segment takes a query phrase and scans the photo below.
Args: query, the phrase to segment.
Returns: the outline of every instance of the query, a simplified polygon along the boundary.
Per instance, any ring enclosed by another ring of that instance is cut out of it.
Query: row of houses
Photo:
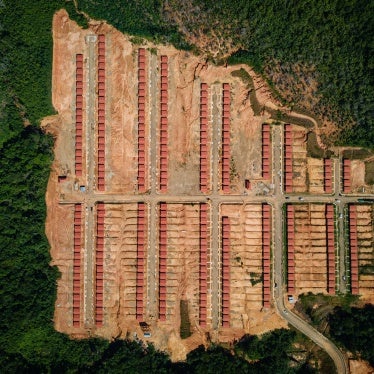
[[[146,203],[139,202],[137,209],[137,258],[136,281],[136,317],[138,321],[143,321],[144,315],[144,287],[145,289],[144,279],[145,269],[147,240],[146,235]]]
[[[83,152],[83,89],[83,54],[76,54],[76,101],[75,105],[76,107],[75,130],[75,175],[78,177],[82,176]]]
[[[359,294],[359,276],[358,253],[358,243],[357,220],[357,207],[351,203],[349,206],[349,233],[350,255],[350,266],[351,288],[351,293],[355,295]]]
[[[98,48],[98,113],[97,117],[98,125],[98,131],[97,138],[98,144],[97,167],[97,187],[99,191],[105,191],[105,94],[105,49],[105,35],[99,35]]]
[[[167,271],[167,203],[160,203],[159,212],[159,318],[162,322],[166,320],[166,299],[167,289],[166,285]]]
[[[145,192],[146,188],[146,183],[145,178],[146,174],[145,147],[145,127],[146,129],[145,120],[146,94],[146,52],[144,48],[140,48],[138,51],[138,156],[138,173],[137,177],[138,189],[139,192]]]
[[[80,327],[81,315],[81,284],[82,280],[81,259],[82,233],[82,204],[74,204],[74,232],[73,263],[73,327]]]
[[[293,138],[292,125],[288,124],[285,124],[284,129],[284,189],[286,193],[291,193],[293,190],[293,170],[292,159],[293,159],[292,155],[293,151],[292,150]]]
[[[263,280],[263,305],[266,309],[270,307],[270,291],[271,277],[270,262],[271,264],[270,256],[271,234],[271,209],[270,205],[266,204],[262,204],[262,250]]]
[[[96,232],[96,242],[95,265],[95,322],[96,326],[103,326],[103,313],[104,291],[104,231],[105,207],[104,203],[97,203],[96,210],[97,215]]]
[[[231,150],[230,145],[231,139],[230,130],[231,108],[230,84],[224,83],[222,87],[223,92],[222,93],[222,157],[222,190],[225,194],[230,192],[230,172]]]
[[[168,187],[168,57],[163,55],[161,58],[161,81],[160,104],[160,111],[161,115],[160,122],[160,188],[160,192],[166,192]]]
[[[221,223],[222,224],[221,229],[222,251],[222,273],[221,277],[222,281],[221,294],[221,319],[222,327],[230,327],[230,220],[228,216],[223,216]]]
[[[209,238],[209,219],[208,204],[202,203],[200,206],[199,218],[200,222],[200,230],[199,234],[200,248],[199,271],[199,323],[201,327],[206,327],[207,319],[207,299],[208,277],[208,260]]]
[[[200,191],[204,193],[204,192],[208,192],[208,174],[209,176],[208,167],[209,158],[208,153],[208,85],[205,83],[201,83],[200,90]]]
[[[335,285],[336,281],[335,270],[335,245],[334,222],[334,208],[332,204],[326,204],[326,227],[327,261],[327,275],[328,283],[327,290],[329,294],[334,295],[335,293]]]
[[[267,179],[271,178],[270,177],[270,149],[271,145],[270,136],[270,125],[268,124],[263,124],[262,129],[262,178]]]

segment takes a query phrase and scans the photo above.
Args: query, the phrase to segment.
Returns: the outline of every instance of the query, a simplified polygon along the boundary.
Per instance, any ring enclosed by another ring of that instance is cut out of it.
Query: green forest
[[[348,350],[360,356],[374,366],[374,342],[372,338],[374,333],[374,305],[368,304],[363,308],[355,308],[357,307],[348,308],[336,307],[333,312],[329,316],[330,333],[332,337]]]
[[[51,104],[52,18],[55,11],[63,7],[67,9],[71,17],[84,26],[87,21],[76,12],[72,1],[56,0],[1,0],[0,5],[0,272],[0,366],[5,373],[83,372],[175,373],[268,373],[313,372],[306,362],[296,362],[291,358],[294,349],[295,333],[288,330],[277,330],[260,337],[244,337],[230,350],[215,345],[206,350],[201,347],[189,354],[186,362],[173,364],[165,354],[135,342],[125,341],[108,342],[98,339],[75,341],[53,330],[53,312],[58,274],[56,268],[50,267],[49,245],[44,233],[45,213],[45,193],[52,159],[53,140],[39,129],[40,119],[55,112]],[[186,2],[199,5],[200,9],[223,24],[236,20],[232,38],[242,46],[228,61],[232,62],[243,61],[253,65],[258,71],[266,74],[268,61],[281,61],[287,64],[301,62],[316,65],[321,79],[320,94],[322,98],[321,107],[326,103],[342,114],[338,121],[353,118],[358,124],[354,131],[343,135],[340,141],[348,144],[373,146],[373,96],[372,23],[373,3],[366,1],[291,1],[282,3],[275,1],[207,1]],[[83,0],[78,2],[79,8],[93,17],[105,19],[122,31],[162,42],[169,42],[183,49],[197,50],[178,31],[178,26],[164,14],[164,2],[155,0],[113,1],[95,1]],[[337,309],[331,315],[331,325],[344,319],[348,330],[336,329],[335,340],[355,353],[365,355],[365,346],[358,341],[354,346],[350,344],[349,334],[365,330],[368,316],[373,316],[373,309],[365,310],[365,318],[358,318],[358,311],[352,309],[345,314]],[[170,0],[170,6],[177,6],[178,2]],[[372,357],[363,356],[372,362]]]
[[[199,49],[190,44],[178,32],[178,24],[176,14],[183,24],[183,34],[193,34],[196,29],[201,30],[204,36],[221,35],[237,51],[228,58],[229,63],[243,62],[252,66],[267,79],[280,98],[295,109],[335,123],[343,129],[336,141],[340,144],[374,147],[374,84],[374,58],[372,38],[374,31],[374,3],[366,0],[295,0],[285,1],[263,0],[180,0],[158,1],[154,0],[132,1],[115,0],[108,2],[101,0],[78,0],[79,8],[94,18],[107,20],[121,31],[153,39],[157,42],[171,42],[178,48]],[[316,90],[309,90],[315,80],[318,86]]]

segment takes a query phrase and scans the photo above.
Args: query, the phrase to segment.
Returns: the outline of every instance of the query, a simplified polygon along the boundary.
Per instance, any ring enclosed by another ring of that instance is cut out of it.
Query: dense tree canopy
[[[374,307],[372,304],[368,304],[363,308],[358,308],[352,307],[347,310],[340,307],[335,308],[334,312],[329,316],[330,332],[331,336],[339,342],[350,351],[354,353],[358,353],[364,359],[370,362],[371,365],[374,366],[374,343],[373,339],[374,333]]]
[[[87,12],[94,17],[107,20],[122,31],[153,38],[154,40],[171,42],[180,48],[190,48],[183,38],[194,34],[198,45],[198,35],[210,36],[214,45],[214,36],[223,35],[222,43],[229,43],[238,51],[228,60],[233,63],[244,62],[253,66],[266,77],[287,103],[302,111],[307,110],[321,119],[335,122],[342,130],[339,139],[340,144],[360,145],[374,148],[374,76],[373,72],[374,60],[372,37],[374,30],[374,23],[372,15],[374,11],[374,3],[366,0],[309,0],[276,2],[272,0],[222,0],[218,2],[214,0],[148,0],[131,2],[120,0],[112,1],[104,7],[104,0],[78,0],[79,8]],[[177,29],[182,32],[182,38]],[[295,87],[302,85],[302,89]]]
[[[58,271],[50,265],[49,247],[44,232],[45,212],[45,193],[52,157],[53,140],[38,129],[40,119],[54,112],[51,102],[51,76],[52,46],[51,23],[54,12],[63,7],[83,26],[87,21],[76,13],[72,1],[56,0],[2,0],[0,5],[0,152],[0,366],[4,372],[106,372],[151,373],[174,372],[178,373],[233,372],[288,372],[303,369],[290,367],[289,352],[293,334],[282,329],[266,335],[262,338],[246,337],[231,351],[215,346],[207,350],[201,348],[189,354],[186,363],[172,364],[166,355],[133,342],[92,340],[74,341],[54,330],[52,321]],[[233,57],[233,61],[242,60],[254,64],[259,71],[265,71],[267,62],[277,60],[287,63],[302,61],[316,65],[321,74],[320,92],[325,102],[353,116],[360,124],[358,131],[347,135],[346,140],[353,144],[373,145],[372,100],[372,45],[369,38],[372,34],[372,2],[355,0],[345,1],[294,1],[281,3],[268,0],[224,0],[219,2],[196,0],[202,11],[212,11],[221,22],[231,22],[234,18],[238,20],[242,50]],[[166,2],[157,0],[114,1],[78,0],[79,8],[91,16],[105,19],[121,30],[140,36],[173,43],[181,48],[191,48],[178,31],[178,26],[164,16]],[[336,339],[341,339],[347,348],[360,352],[363,348],[361,342],[368,342],[369,330],[363,329],[359,339],[353,339],[353,345],[349,345],[349,339],[359,327],[348,317],[346,329],[336,329]],[[361,321],[360,312],[352,310],[351,315]],[[368,320],[370,314],[365,314],[362,321]],[[339,322],[332,317],[332,325]],[[337,311],[337,319],[343,316]]]

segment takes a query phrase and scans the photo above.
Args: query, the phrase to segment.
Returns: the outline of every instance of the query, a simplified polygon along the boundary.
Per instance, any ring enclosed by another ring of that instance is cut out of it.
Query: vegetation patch
[[[346,348],[357,356],[369,361],[372,366],[374,362],[374,350],[372,336],[374,332],[374,306],[370,304],[362,308],[355,306],[359,300],[359,296],[349,294],[332,296],[321,294],[315,294],[309,293],[301,295],[295,306],[296,310],[309,320],[320,331],[328,335],[340,345]]]
[[[38,129],[40,119],[55,112],[51,102],[52,46],[51,24],[54,12],[64,6],[80,26],[87,26],[87,20],[75,11],[73,2],[60,0],[18,1],[3,0],[0,5],[1,25],[0,51],[2,58],[0,73],[0,161],[0,311],[0,366],[3,372],[17,372],[170,373],[174,372],[219,373],[224,369],[227,373],[253,372],[290,373],[292,333],[276,331],[240,344],[235,352],[246,357],[251,363],[221,347],[213,346],[206,350],[203,346],[189,353],[186,363],[172,364],[166,354],[156,351],[152,345],[146,347],[138,343],[124,340],[110,342],[97,339],[73,340],[53,329],[53,312],[58,274],[56,268],[50,266],[49,246],[44,233],[45,213],[45,192],[51,165],[53,140]],[[348,144],[372,146],[374,135],[373,117],[370,108],[373,95],[372,74],[366,56],[370,56],[372,2],[351,1],[343,7],[333,0],[327,9],[325,0],[316,0],[312,5],[296,1],[292,7],[267,0],[214,1],[196,0],[192,4],[200,6],[199,12],[203,12],[208,8],[223,28],[237,19],[231,31],[234,43],[242,43],[242,50],[233,57],[232,61],[249,63],[261,72],[267,60],[273,53],[280,61],[311,60],[322,73],[319,91],[326,103],[351,114],[359,125],[356,131],[346,134]],[[104,19],[121,31],[157,42],[173,43],[179,49],[192,49],[178,31],[178,27],[164,17],[164,2],[143,0],[126,2],[119,0],[104,2],[97,0],[78,0],[78,8],[96,19]],[[354,309],[347,311],[344,302],[337,318],[334,339],[343,341],[347,348],[356,351],[374,352],[372,345],[372,307],[362,313]],[[272,117],[288,122],[301,124],[277,111]]]
[[[230,181],[232,181],[238,177],[238,173],[236,167],[235,162],[233,157],[231,157],[230,162]]]
[[[250,272],[250,282],[252,286],[256,286],[255,285],[263,282],[263,275],[258,273]]]
[[[355,308],[357,307],[348,308],[336,307],[330,315],[328,319],[330,327],[330,333],[333,338],[343,346],[358,357],[368,361],[372,367],[374,364],[374,342],[373,338],[374,334],[374,307],[372,304],[368,304],[361,308]]]
[[[137,36],[133,36],[131,37],[130,38],[130,42],[135,45],[141,45],[145,44],[147,40],[145,38]]]
[[[249,74],[245,69],[241,68],[239,70],[235,70],[230,74],[234,77],[238,77],[245,84],[248,91],[251,106],[255,116],[259,116],[261,113],[262,108],[257,98],[255,89],[252,77]]]
[[[369,265],[361,265],[359,269],[359,274],[366,275],[374,274],[374,266],[374,262],[373,260],[371,261],[373,264]]]
[[[300,367],[296,373],[321,373],[338,374],[336,371],[336,367],[333,361],[326,351],[312,342],[312,341],[303,334],[291,327],[291,330],[295,331],[296,335],[293,346],[292,357],[294,360],[294,362],[302,362],[302,358],[306,356],[307,360]]]
[[[289,123],[301,126],[306,128],[310,128],[310,129],[314,127],[314,123],[310,120],[306,118],[303,118],[294,116],[287,114],[280,110],[270,109],[272,108],[266,108],[267,112],[271,113],[271,119],[278,121],[283,121],[281,122]]]
[[[365,163],[365,182],[366,184],[370,185],[374,184],[374,161],[368,161],[366,162]]]
[[[188,306],[188,301],[186,300],[180,300],[180,317],[181,321],[180,328],[180,338],[185,339],[191,336],[191,324],[189,319]]]
[[[309,132],[307,136],[307,157],[320,158],[318,159],[325,158],[329,158],[333,155],[332,151],[322,149],[318,144],[317,139],[315,132]]]
[[[343,158],[354,160],[354,159],[359,160],[363,160],[369,157],[374,156],[374,151],[370,150],[371,149],[358,148],[356,149],[350,149],[344,150],[343,154]]]
[[[319,326],[326,322],[329,313],[331,313],[336,306],[344,308],[349,308],[353,304],[358,301],[359,297],[350,294],[333,296],[322,294],[314,294],[310,292],[309,293],[300,295],[297,302],[295,306],[296,310],[307,316],[313,323],[314,325]]]
[[[347,144],[373,147],[374,139],[374,119],[372,115],[373,80],[372,68],[370,64],[372,25],[370,17],[374,7],[373,3],[354,0],[342,6],[338,1],[334,0],[327,5],[323,0],[315,0],[312,6],[304,2],[294,2],[291,8],[287,3],[278,4],[270,0],[241,1],[231,2],[227,0],[214,6],[218,15],[228,8],[234,13],[239,14],[243,24],[247,21],[246,38],[242,49],[230,59],[230,63],[248,63],[261,73],[268,75],[270,79],[275,73],[279,76],[274,86],[283,94],[280,82],[291,87],[297,84],[305,83],[306,88],[315,83],[315,94],[319,100],[313,101],[303,108],[316,114],[321,121],[325,118],[337,124],[343,129],[352,119],[357,125],[352,129],[341,133],[342,140]],[[296,95],[287,98],[290,105],[299,105]],[[315,72],[311,69],[289,69],[295,67],[315,67]],[[209,1],[207,6],[214,7]],[[270,64],[274,60],[278,64]],[[270,66],[270,70],[265,68]]]

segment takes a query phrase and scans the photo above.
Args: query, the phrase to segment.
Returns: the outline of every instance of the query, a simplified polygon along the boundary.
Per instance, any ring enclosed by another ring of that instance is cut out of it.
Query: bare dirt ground
[[[293,139],[292,150],[292,161],[293,183],[293,192],[298,193],[303,193],[308,192],[314,194],[324,194],[324,160],[321,158],[313,158],[308,155],[307,144],[308,130],[300,126],[293,125],[292,128]]]
[[[363,374],[372,374],[374,371],[374,369],[368,362],[360,360],[355,360],[351,359],[350,361],[349,359],[349,364],[350,372],[354,374],[356,373]]]
[[[351,186],[352,192],[356,193],[360,193],[373,194],[374,192],[374,186],[372,185],[368,185],[365,181],[365,162],[361,160],[352,160],[351,167]]]
[[[81,317],[81,327],[74,327],[72,321],[74,256],[73,252],[74,222],[74,202],[80,202],[88,210],[94,205],[92,196],[80,190],[87,182],[88,157],[83,157],[83,176],[75,176],[75,55],[81,53],[86,64],[88,57],[86,35],[105,34],[106,45],[105,172],[105,191],[107,195],[131,197],[139,196],[137,189],[138,116],[137,99],[138,85],[137,54],[140,47],[145,49],[147,58],[146,66],[149,98],[145,117],[146,124],[145,136],[149,144],[154,141],[150,128],[158,130],[160,117],[159,62],[160,56],[168,56],[168,82],[169,86],[168,119],[168,162],[168,197],[195,195],[199,196],[199,168],[200,124],[199,101],[200,83],[205,81],[210,87],[208,103],[211,108],[214,100],[219,108],[222,104],[222,97],[213,98],[212,92],[222,92],[222,83],[229,83],[231,88],[231,144],[231,194],[251,196],[265,195],[271,191],[271,180],[261,179],[261,130],[263,122],[270,122],[270,115],[264,110],[260,116],[255,116],[251,107],[247,87],[241,80],[230,75],[234,70],[245,69],[252,77],[260,105],[275,108],[279,105],[273,98],[267,85],[247,66],[216,66],[206,63],[205,58],[165,45],[155,45],[146,41],[141,45],[133,45],[130,36],[121,33],[105,23],[92,21],[88,30],[81,30],[63,10],[56,13],[53,23],[53,65],[52,102],[58,114],[44,119],[42,126],[55,137],[55,158],[51,172],[46,196],[47,208],[46,232],[51,246],[52,265],[57,266],[62,275],[58,281],[54,320],[56,329],[77,338],[99,335],[108,339],[143,336],[136,317],[136,201],[105,203],[104,236],[104,326],[97,329]],[[243,205],[223,204],[221,214],[227,214],[232,220],[231,294],[232,306],[230,328],[214,330],[201,328],[198,323],[198,253],[199,249],[198,214],[192,203],[168,202],[167,322],[156,321],[147,310],[146,316],[152,326],[152,337],[146,340],[171,354],[172,361],[183,360],[187,353],[201,344],[207,345],[210,341],[231,342],[246,333],[255,334],[286,326],[273,307],[263,311],[260,276],[261,269],[260,205],[252,204]],[[321,160],[306,160],[305,130],[297,127],[299,143],[294,146],[299,159],[298,192],[321,192]],[[188,312],[192,335],[185,340],[180,337],[180,300],[188,300]],[[83,139],[88,138],[87,113],[98,108],[87,108],[88,96],[83,94]],[[156,173],[149,167],[146,197],[153,192]],[[353,174],[362,181],[361,165],[353,164]],[[150,283],[150,262],[145,263],[144,281]],[[209,117],[208,140],[212,141],[214,133],[213,120]],[[81,316],[86,314],[86,295],[81,295]],[[146,163],[157,165],[157,161],[149,159],[151,154],[148,149],[145,156]],[[244,180],[251,180],[253,191],[245,191]],[[220,176],[216,186],[212,185],[214,178],[209,178],[211,185],[209,189],[219,191]],[[83,141],[83,154],[93,151],[86,145],[90,142]],[[151,212],[153,200],[147,202],[147,215]],[[325,280],[318,271],[317,277],[307,281]],[[87,278],[82,277],[80,285],[84,290]],[[85,71],[82,82],[87,86],[88,75]],[[220,174],[220,161],[213,172]],[[83,234],[90,227],[83,222]],[[316,239],[309,234],[305,234],[310,242]],[[310,266],[322,259],[315,257]],[[308,178],[313,180],[308,191]],[[217,144],[217,152],[221,152],[221,145]],[[58,176],[67,178],[60,183]],[[82,273],[87,265],[82,263]],[[157,272],[157,262],[153,269]]]
[[[374,282],[374,275],[373,271],[374,261],[374,212],[372,205],[357,205],[357,224],[358,246],[359,276],[359,291],[362,296],[362,299],[373,304],[374,300],[374,290],[373,286]]]
[[[327,260],[326,237],[325,214],[325,205],[321,204],[299,204],[295,206],[295,285],[297,294],[310,292],[317,293],[325,293],[327,286]]]
[[[137,161],[137,50],[140,46],[131,44],[130,38],[104,23],[92,22],[89,30],[82,30],[69,19],[66,12],[60,11],[55,16],[53,26],[54,49],[52,93],[53,104],[59,114],[43,120],[43,127],[55,137],[55,160],[53,164],[46,197],[48,209],[46,231],[51,244],[52,264],[57,266],[62,274],[58,282],[55,316],[55,327],[78,338],[93,334],[83,327],[73,329],[71,320],[73,263],[72,243],[73,239],[73,209],[71,204],[58,204],[67,196],[74,196],[77,201],[84,200],[84,196],[79,190],[79,186],[86,184],[85,175],[79,178],[74,174],[75,68],[75,55],[82,52],[84,60],[88,58],[85,37],[94,33],[106,34],[106,123],[111,123],[106,128],[106,192],[127,195],[136,193]],[[169,46],[157,46],[147,43],[141,47],[148,49],[157,47],[157,55],[167,55],[169,59],[169,88],[174,94],[169,97],[169,166],[169,192],[177,194],[198,194],[199,162],[199,112],[198,93],[201,81],[219,87],[221,82],[232,83],[232,103],[231,120],[232,136],[239,142],[232,142],[232,157],[235,170],[232,180],[233,191],[243,191],[243,179],[261,180],[261,144],[258,140],[263,122],[269,116],[255,117],[249,102],[245,85],[237,78],[231,77],[231,72],[239,67],[216,67],[205,63],[204,59],[186,52],[180,52]],[[170,352],[173,360],[183,359],[187,352],[201,344],[207,344],[205,332],[201,330],[196,322],[198,311],[196,272],[198,268],[198,238],[194,239],[197,223],[190,206],[170,204],[168,236],[169,267],[167,313],[170,317],[167,323],[153,330],[151,341],[159,348]],[[113,269],[105,275],[104,298],[107,326],[103,326],[98,333],[108,338],[125,337],[130,333],[142,334],[135,317],[135,275],[136,237],[134,223],[134,204],[108,205],[105,212],[105,257],[104,266]],[[260,333],[285,325],[272,308],[265,313],[261,311],[261,292],[250,308],[243,304],[243,319],[236,328],[227,329],[219,334],[219,340],[230,341],[247,332]],[[192,336],[182,341],[179,335],[180,314],[178,302],[182,299],[189,299],[189,315],[192,328]],[[265,86],[248,67],[244,67],[256,80],[259,99],[268,100],[270,96]],[[87,102],[84,94],[83,107],[83,124],[86,120]],[[66,176],[66,181],[58,183],[58,176]],[[152,55],[148,53],[148,68],[151,64]],[[157,84],[153,77],[149,75],[150,83]],[[83,140],[88,129],[83,125]],[[84,73],[84,85],[89,76]],[[180,218],[186,227],[181,229]],[[151,120],[149,111],[145,120]],[[86,161],[83,156],[83,170]]]
[[[231,268],[230,277],[230,293],[231,315],[230,313],[231,326],[239,333],[248,331],[252,334],[261,333],[262,329],[282,323],[274,312],[273,308],[266,309],[262,307],[263,298],[262,292],[262,204],[251,204],[241,205],[223,204],[221,207],[221,215],[229,217],[230,221],[230,264]]]

